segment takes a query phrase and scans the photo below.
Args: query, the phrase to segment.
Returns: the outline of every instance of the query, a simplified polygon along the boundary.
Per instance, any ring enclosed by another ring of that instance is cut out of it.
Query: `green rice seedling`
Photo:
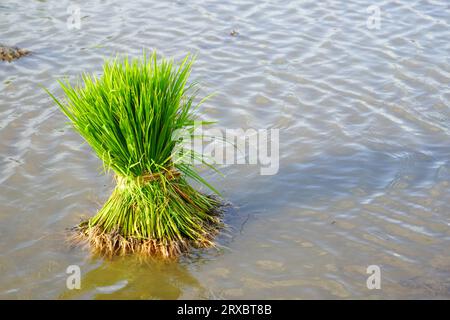
[[[213,237],[220,223],[218,208],[220,204],[220,197],[205,195],[188,184],[188,178],[196,181],[215,191],[198,173],[192,164],[174,160],[172,152],[176,146],[173,136],[177,129],[190,129],[196,119],[199,104],[195,104],[196,84],[187,85],[193,61],[188,55],[177,67],[172,60],[163,59],[158,60],[155,51],[150,57],[117,59],[105,61],[102,75],[98,77],[84,74],[80,82],[73,86],[67,81],[59,81],[66,97],[65,101],[60,101],[47,90],[50,95],[75,128],[103,162],[106,169],[114,172],[117,185],[109,198],[96,215],[76,227],[76,239],[86,241],[94,251],[111,256],[135,253],[170,258],[186,251],[192,246],[205,247],[213,245]]]

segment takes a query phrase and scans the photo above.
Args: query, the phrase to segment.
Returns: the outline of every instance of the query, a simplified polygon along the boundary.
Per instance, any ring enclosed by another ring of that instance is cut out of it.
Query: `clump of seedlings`
[[[200,176],[191,162],[174,160],[173,154],[177,141],[172,137],[176,130],[186,130],[190,133],[197,116],[197,108],[202,102],[195,104],[196,84],[187,85],[193,61],[188,55],[177,67],[172,60],[159,59],[154,52],[150,57],[116,59],[105,62],[102,75],[98,77],[84,74],[80,82],[73,86],[67,81],[59,81],[66,96],[65,101],[60,101],[47,91],[80,134],[103,162],[105,168],[114,171],[116,186],[110,197],[96,215],[76,227],[76,239],[87,242],[94,251],[110,256],[134,253],[168,258],[175,257],[193,247],[208,247],[214,245],[213,238],[220,224],[219,210],[220,198],[216,195],[207,195],[193,188],[188,182],[188,178],[216,192],[214,188]]]
[[[10,62],[16,59],[18,59],[26,55],[30,54],[30,51],[28,50],[15,47],[11,47],[0,44],[0,60]]]

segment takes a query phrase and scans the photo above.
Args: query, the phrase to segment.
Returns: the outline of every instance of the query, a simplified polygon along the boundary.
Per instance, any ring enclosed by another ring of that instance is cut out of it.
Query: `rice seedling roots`
[[[213,239],[223,225],[221,218],[221,203],[218,197],[211,195],[205,195],[189,186],[180,173],[174,170],[166,172],[143,176],[132,180],[120,176],[116,177],[117,185],[107,202],[99,211],[96,216],[82,222],[70,230],[69,241],[74,244],[88,246],[93,254],[109,258],[131,254],[167,259],[174,259],[194,248],[206,248],[215,246]],[[161,234],[154,233],[144,234],[144,231],[152,230],[151,224],[155,223],[152,229],[161,230],[156,221],[150,221],[153,217],[161,219],[161,225],[166,226],[170,225],[173,229]],[[176,213],[182,208],[188,218],[182,221],[177,221]],[[142,221],[149,222],[139,230],[138,224]],[[123,208],[124,212],[117,211],[118,205]],[[130,221],[131,226],[127,229],[126,220]],[[153,196],[150,201],[146,196]]]

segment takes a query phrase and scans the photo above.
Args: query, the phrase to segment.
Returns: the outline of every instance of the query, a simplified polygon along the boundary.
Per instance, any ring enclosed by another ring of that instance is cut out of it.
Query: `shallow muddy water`
[[[271,298],[279,299],[352,298],[450,298],[450,61],[450,10],[448,1],[381,1],[379,28],[367,22],[374,11],[367,12],[372,0],[334,1],[17,1],[6,0],[0,3],[0,43],[32,50],[32,54],[10,63],[0,62],[0,298],[84,299]],[[87,251],[64,244],[65,230],[96,211],[114,187],[112,177],[101,174],[101,164],[39,86],[43,85],[61,96],[55,80],[67,75],[72,78],[84,71],[100,73],[103,58],[119,53],[139,56],[143,48],[179,58],[189,51],[199,54],[191,76],[202,83],[202,93],[218,92],[202,107],[207,117],[217,119],[221,128],[280,128],[280,166],[277,175],[262,176],[257,165],[234,165],[223,168],[225,179],[209,172],[204,174],[234,205],[224,214],[228,228],[219,237],[220,250],[200,250],[178,262],[141,264],[131,257],[107,261],[90,257]],[[81,290],[66,290],[66,267],[79,264],[82,273]],[[366,286],[368,265],[381,267],[381,290],[369,290]],[[69,6],[80,2],[80,29],[68,28]]]

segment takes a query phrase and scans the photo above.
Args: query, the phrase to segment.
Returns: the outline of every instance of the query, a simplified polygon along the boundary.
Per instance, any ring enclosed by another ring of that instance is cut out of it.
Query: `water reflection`
[[[186,290],[199,294],[205,290],[195,277],[194,278],[186,267],[177,262],[164,262],[153,260],[144,261],[140,259],[132,258],[117,258],[113,260],[107,260],[93,261],[88,265],[86,265],[82,268],[90,268],[88,272],[82,272],[81,285],[81,290],[67,290],[60,294],[58,298],[63,299],[177,299],[182,297]]]

